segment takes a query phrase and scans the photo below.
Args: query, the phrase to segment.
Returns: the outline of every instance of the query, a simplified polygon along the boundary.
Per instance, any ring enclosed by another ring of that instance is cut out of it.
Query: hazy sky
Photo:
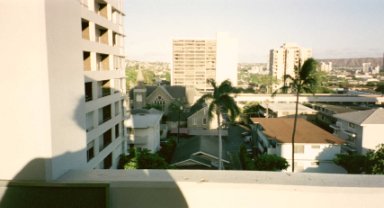
[[[384,0],[126,0],[126,11],[125,25],[127,58],[136,60],[153,61],[171,61],[172,38],[201,38],[214,39],[217,32],[221,31],[229,33],[238,39],[239,45],[239,62],[267,62],[270,49],[279,47],[285,42],[295,42],[304,47],[313,49],[314,58],[380,57],[384,51]]]

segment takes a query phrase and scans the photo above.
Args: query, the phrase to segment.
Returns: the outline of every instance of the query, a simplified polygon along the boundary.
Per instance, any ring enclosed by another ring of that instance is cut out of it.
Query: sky
[[[384,0],[125,0],[125,25],[127,58],[130,60],[171,62],[172,52],[172,39],[185,38],[215,39],[217,32],[227,32],[239,41],[239,62],[258,63],[267,63],[270,49],[279,48],[284,42],[293,42],[304,48],[312,48],[314,58],[345,58],[368,57],[382,57],[384,50]]]

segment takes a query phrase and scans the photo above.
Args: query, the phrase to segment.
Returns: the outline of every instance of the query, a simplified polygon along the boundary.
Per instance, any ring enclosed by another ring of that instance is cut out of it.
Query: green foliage
[[[270,92],[271,92],[273,83],[274,84],[277,84],[278,82],[277,78],[270,75],[269,75],[251,74],[249,78],[249,83],[252,84],[259,85],[260,87],[260,89],[265,89],[267,93]]]
[[[258,156],[257,156],[255,160],[255,168],[256,170],[271,171],[275,171],[284,170],[288,168],[288,163],[286,159],[276,155],[270,154],[263,154]]]
[[[154,72],[151,70],[143,70],[144,82],[149,85],[153,85],[156,81],[156,77]]]
[[[384,144],[381,144],[377,146],[376,150],[372,151],[367,153],[368,164],[369,170],[368,168],[368,173],[375,174],[384,174]]]
[[[168,165],[164,158],[160,157],[159,155],[155,153],[151,153],[148,149],[142,149],[138,151],[136,151],[137,157],[136,155],[137,163],[137,168],[140,169],[167,169]]]
[[[129,89],[133,87],[136,83],[137,73],[138,73],[137,68],[137,66],[133,67],[127,67],[125,71],[126,77],[126,81],[127,89]]]
[[[180,110],[180,107],[184,105],[179,101],[175,100],[169,104],[168,109],[167,117],[169,121],[178,121],[179,119],[179,113],[180,115],[180,120],[182,121],[186,120],[186,115],[183,110]]]
[[[246,170],[255,170],[255,166],[253,161],[252,160],[248,155],[247,150],[246,152],[246,147],[243,145],[241,145],[240,148],[240,161],[243,169]]]
[[[380,93],[383,94],[384,94],[384,82],[380,82],[377,84],[377,88],[376,86],[375,91]]]
[[[172,139],[169,139],[165,142],[161,144],[161,148],[159,152],[159,156],[160,156],[165,159],[166,162],[169,163],[171,162],[173,155],[174,152],[176,148],[177,144],[175,139],[174,138],[170,138]]]
[[[128,156],[124,156],[127,160],[124,165],[124,169],[167,169],[168,165],[164,158],[160,157],[159,155],[155,153],[151,153],[148,149],[136,149],[132,148],[131,150],[130,148],[130,155]]]
[[[240,159],[242,166],[244,170],[250,170],[271,171],[278,171],[287,169],[289,165],[286,159],[276,155],[264,154],[256,156],[252,159],[248,154],[244,145],[240,145]]]
[[[338,154],[333,161],[336,164],[343,167],[348,173],[352,173],[356,174],[360,173],[375,174],[384,174],[384,144],[381,144],[377,146],[376,150],[368,152],[366,155],[356,154],[357,153],[347,154]]]
[[[334,163],[342,167],[349,173],[357,174],[359,173],[363,173],[367,171],[367,165],[368,161],[366,156],[365,155],[353,154],[339,154],[333,159]]]
[[[144,109],[148,109],[148,110],[152,108],[162,111],[163,111],[163,106],[159,104],[153,104],[147,103],[144,107]]]
[[[165,77],[166,81],[170,82],[171,80],[170,72],[168,70],[165,74]]]

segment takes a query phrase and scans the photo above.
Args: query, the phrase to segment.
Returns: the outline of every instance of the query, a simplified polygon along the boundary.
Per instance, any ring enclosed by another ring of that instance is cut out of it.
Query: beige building
[[[216,40],[196,39],[177,39],[173,40],[173,54],[171,74],[171,85],[180,85],[195,89],[199,92],[211,91],[211,86],[207,82],[208,79],[214,79],[218,84],[227,79],[231,81],[234,86],[237,86],[237,40],[231,37],[226,33],[218,33]]]
[[[284,75],[290,75],[295,77],[295,67],[297,67],[304,62],[308,58],[312,57],[312,49],[302,48],[294,43],[285,43],[279,48],[270,50],[270,73],[273,77],[277,78],[281,83],[273,85],[273,90],[275,90],[284,85]]]
[[[126,139],[124,135],[124,115],[127,98],[126,91],[124,61],[124,36],[123,21],[124,13],[123,0],[81,0],[81,11],[82,43],[81,47],[83,55],[83,62],[85,97],[86,128],[87,134],[87,167],[106,169],[117,167],[120,154],[124,153],[126,144]]]
[[[2,1],[0,9],[0,23],[3,29],[0,39],[2,63],[2,72],[8,76],[2,78],[0,88],[3,95],[1,113],[2,138],[0,142],[0,162],[4,167],[0,173],[0,179],[17,179],[48,180],[55,179],[71,169],[116,168],[119,155],[124,152],[126,139],[123,130],[125,94],[125,75],[122,63],[124,58],[123,39],[123,5],[121,0],[83,0],[79,1],[45,0],[17,1]]]

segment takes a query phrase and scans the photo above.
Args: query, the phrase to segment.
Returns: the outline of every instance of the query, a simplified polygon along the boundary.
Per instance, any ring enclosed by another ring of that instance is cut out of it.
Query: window
[[[104,133],[101,137],[100,141],[98,142],[100,143],[99,146],[99,151],[101,151],[106,147],[112,142],[112,130],[110,129]]]
[[[94,127],[94,115],[93,111],[91,112],[86,113],[86,130],[87,132],[92,130]]]
[[[115,116],[118,116],[119,114],[119,109],[120,111],[119,105],[119,101],[118,101],[116,102],[115,103]]]
[[[83,51],[83,70],[86,71],[91,71],[91,53],[87,51]]]
[[[104,81],[99,81],[98,84],[99,94],[99,98],[110,95],[111,93],[111,84],[110,80],[102,80]]]
[[[87,144],[87,161],[91,160],[94,156],[94,141],[91,141],[91,142]]]
[[[88,21],[84,19],[82,19],[82,38],[86,40],[90,40],[89,29],[89,21]]]
[[[311,145],[311,148],[314,149],[320,149],[320,145]]]
[[[304,153],[304,145],[294,145],[294,153]]]
[[[115,127],[115,138],[118,138],[120,136],[119,131],[119,124],[116,124]]]
[[[142,95],[141,94],[137,94],[136,97],[136,102],[142,102]]]
[[[203,121],[203,125],[206,125],[207,123],[207,119],[205,118],[204,117],[202,123]]]
[[[354,123],[350,123],[347,125],[351,128],[356,128],[356,125]]]
[[[85,101],[87,102],[92,100],[93,99],[92,92],[92,82],[89,82],[85,83]]]
[[[101,124],[111,119],[111,105],[107,105],[107,106],[102,107],[104,108],[99,109],[99,124]]]
[[[110,169],[112,166],[112,153],[110,153],[103,161],[103,165],[104,169]]]

